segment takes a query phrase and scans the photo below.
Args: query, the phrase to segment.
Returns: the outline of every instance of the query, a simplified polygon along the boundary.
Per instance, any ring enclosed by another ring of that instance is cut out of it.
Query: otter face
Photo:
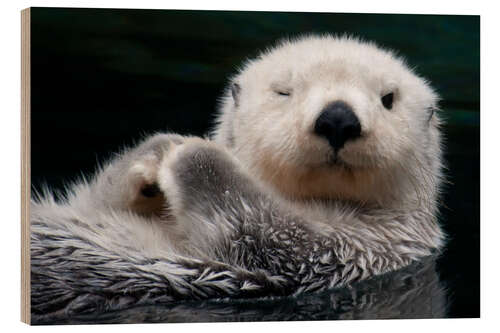
[[[372,44],[348,38],[313,37],[284,43],[247,63],[241,73],[234,78],[231,91],[226,95],[215,133],[215,139],[231,147],[235,154],[251,172],[285,196],[294,199],[338,199],[382,203],[401,201],[409,195],[416,199],[434,199],[440,171],[439,121],[434,113],[438,97],[424,80],[407,68],[402,60]]]

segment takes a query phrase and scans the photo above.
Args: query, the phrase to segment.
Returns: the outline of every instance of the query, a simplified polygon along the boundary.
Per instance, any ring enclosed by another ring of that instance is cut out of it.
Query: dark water
[[[146,134],[161,130],[200,135],[206,133],[213,119],[217,99],[237,65],[283,36],[315,32],[351,33],[400,51],[422,76],[428,77],[442,97],[442,115],[447,121],[444,130],[446,137],[447,184],[443,196],[440,221],[450,237],[444,253],[438,258],[348,289],[338,290],[318,295],[305,295],[295,298],[246,301],[211,301],[142,308],[88,317],[71,318],[72,323],[107,322],[153,322],[348,319],[460,317],[479,317],[479,25],[479,16],[387,15],[228,12],[216,12],[56,9],[35,8],[32,13],[32,179],[35,189],[46,183],[52,188],[60,189],[80,175],[92,173],[98,161],[103,161],[124,145],[130,145]]]

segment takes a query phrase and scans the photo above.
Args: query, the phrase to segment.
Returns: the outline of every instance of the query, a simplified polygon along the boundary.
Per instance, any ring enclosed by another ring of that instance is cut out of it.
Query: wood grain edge
[[[29,213],[31,192],[30,153],[30,138],[31,134],[30,123],[30,106],[31,108],[30,81],[31,75],[30,70],[31,66],[30,55],[30,45],[31,23],[30,25],[31,12],[30,7],[21,11],[21,321],[27,324],[31,324],[30,295],[30,224]]]

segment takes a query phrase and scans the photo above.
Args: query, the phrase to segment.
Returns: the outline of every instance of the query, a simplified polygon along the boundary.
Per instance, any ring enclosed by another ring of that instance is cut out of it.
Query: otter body
[[[56,203],[48,193],[31,203],[32,312],[41,316],[59,311],[69,314],[90,308],[95,311],[178,300],[226,297],[282,296],[337,287],[400,268],[440,250],[444,237],[436,220],[437,202],[441,180],[441,148],[438,117],[435,113],[437,97],[427,83],[409,70],[400,59],[372,44],[353,39],[323,36],[284,42],[246,64],[238,75],[232,78],[222,102],[217,124],[210,140],[169,134],[155,135],[104,166],[91,181],[74,186],[65,202]]]

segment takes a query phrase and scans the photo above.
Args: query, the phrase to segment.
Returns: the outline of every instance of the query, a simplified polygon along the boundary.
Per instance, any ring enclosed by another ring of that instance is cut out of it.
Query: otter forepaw
[[[174,213],[189,211],[194,209],[201,210],[205,208],[223,207],[225,202],[237,193],[241,194],[244,187],[248,185],[249,181],[241,171],[238,163],[223,147],[204,139],[192,137],[185,140],[182,144],[174,146],[162,162],[158,176],[160,188],[165,191]]]
[[[166,205],[167,199],[163,190],[159,187],[158,178],[160,168],[164,159],[176,145],[180,144],[186,140],[186,137],[174,134],[158,134],[148,139],[127,153],[107,170],[104,177],[105,181],[98,183],[104,195],[103,200],[110,202],[112,207],[130,210],[143,215],[157,215],[163,212]]]

